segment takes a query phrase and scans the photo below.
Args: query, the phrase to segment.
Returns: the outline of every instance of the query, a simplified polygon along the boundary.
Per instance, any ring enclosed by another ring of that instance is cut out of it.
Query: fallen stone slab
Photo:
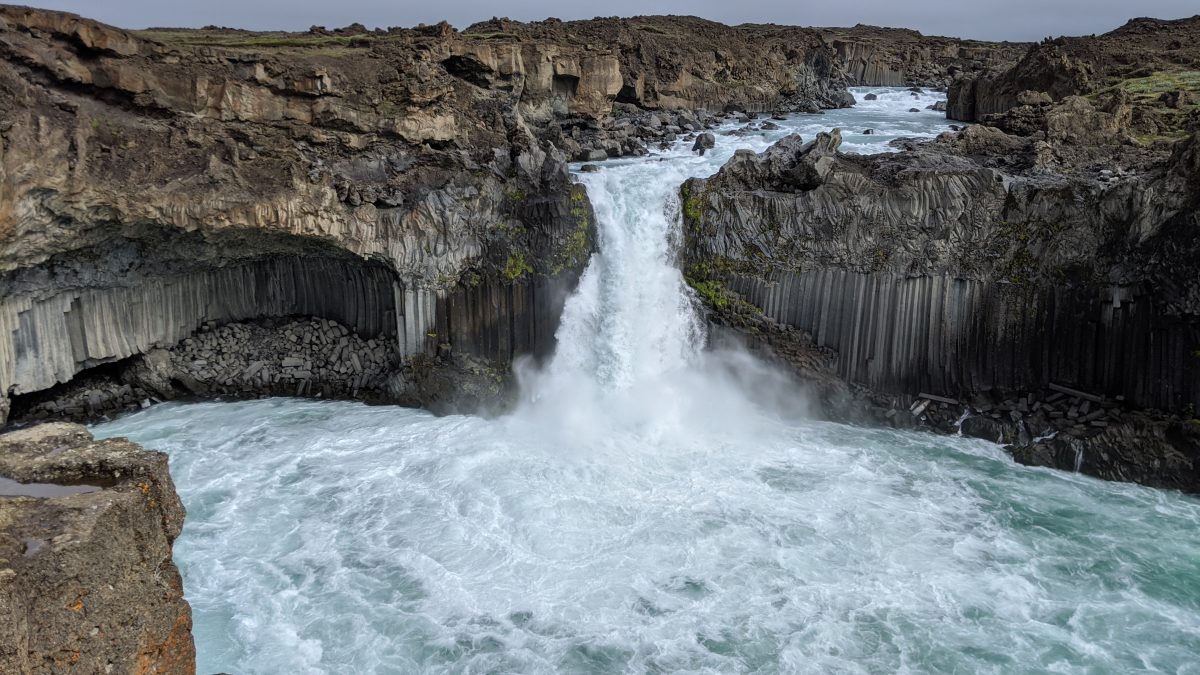
[[[1103,397],[1053,383],[1050,383],[1047,387],[1056,392],[1097,403],[1103,403]]]

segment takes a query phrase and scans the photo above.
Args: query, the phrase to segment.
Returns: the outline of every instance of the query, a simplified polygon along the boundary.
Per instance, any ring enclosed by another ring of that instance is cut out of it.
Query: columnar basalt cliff
[[[196,671],[190,607],[183,597],[182,580],[172,560],[172,544],[183,527],[184,511],[167,469],[167,457],[122,440],[95,441],[82,426],[57,422],[0,435],[0,672],[18,674],[62,673],[66,672],[191,674]]]
[[[774,321],[798,329],[817,346],[836,350],[835,372],[886,407],[908,404],[919,392],[993,409],[987,401],[1010,401],[1004,423],[1028,419],[1022,430],[1033,436],[1058,431],[1085,439],[1101,433],[1109,423],[1108,408],[1073,407],[1052,417],[1024,395],[1058,385],[1133,405],[1173,411],[1191,417],[1200,405],[1200,168],[1200,135],[1171,146],[1095,145],[1103,127],[1128,125],[1130,114],[1122,99],[1099,109],[1084,99],[1069,99],[1047,113],[1047,128],[1024,138],[980,125],[924,143],[904,143],[900,153],[867,157],[839,154],[840,135],[835,131],[808,142],[790,136],[760,155],[740,151],[714,178],[689,180],[683,187],[688,277],[714,307],[748,307]],[[1105,477],[1135,476],[1147,483],[1200,490],[1200,485],[1172,467],[1149,472],[1150,457],[1135,457],[1121,470],[1107,470]],[[1200,462],[1200,448],[1186,439],[1186,463]],[[1010,432],[980,431],[994,440]]]
[[[339,322],[362,339],[394,343],[396,374],[415,357],[432,360],[425,373],[504,368],[516,354],[548,352],[562,302],[594,247],[591,208],[584,191],[570,180],[565,161],[643,152],[645,142],[670,140],[713,123],[704,110],[811,110],[852,104],[837,51],[815,30],[770,26],[733,28],[685,16],[524,24],[496,19],[459,33],[447,25],[370,31],[359,27],[292,34],[215,30],[123,31],[65,13],[0,6],[0,106],[5,112],[0,138],[0,420],[10,399],[45,391],[105,364],[136,366],[141,355],[176,344],[206,325],[308,315]],[[424,377],[444,400],[454,380]],[[397,399],[425,401],[409,379]]]
[[[955,79],[981,74],[990,70],[1000,70],[1015,64],[1030,46],[1026,43],[1006,42],[989,42],[923,35],[913,29],[885,28],[859,24],[851,28],[820,28],[821,35],[836,51],[839,65],[851,84],[866,86],[899,86],[948,87]]]

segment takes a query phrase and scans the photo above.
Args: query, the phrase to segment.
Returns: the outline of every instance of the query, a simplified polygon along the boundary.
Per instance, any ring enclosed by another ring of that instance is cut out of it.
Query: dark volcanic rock
[[[520,354],[549,349],[562,300],[595,246],[590,205],[582,187],[572,183],[563,153],[547,139],[551,120],[608,115],[619,89],[617,57],[592,57],[582,43],[530,44],[528,59],[553,50],[560,70],[579,82],[566,91],[549,71],[500,73],[487,69],[509,48],[448,32],[398,31],[329,52],[299,36],[291,48],[235,31],[127,32],[61,13],[0,7],[0,106],[7,124],[0,163],[6,175],[21,166],[22,179],[4,195],[9,218],[0,218],[0,398],[29,395],[69,381],[83,371],[177,343],[207,324],[299,315],[333,319],[368,339],[389,339],[404,359],[448,349],[503,363]],[[490,310],[463,317],[463,307],[485,296]],[[511,89],[513,77],[526,78],[519,94]]]
[[[1079,472],[1105,479],[1135,482],[1151,486],[1200,493],[1200,421],[1157,419],[1139,415],[1128,415],[1121,423],[1106,428],[1097,435],[1084,439],[1064,435],[1012,448],[1013,457],[1021,463]]]
[[[821,28],[822,35],[836,50],[840,66],[846,71],[851,84],[867,86],[895,86],[946,87],[956,74],[978,72],[990,68],[1001,69],[1015,63],[1028,47],[1028,43],[986,42],[925,35],[913,30],[860,25],[850,28]]]
[[[313,316],[337,321],[367,339],[394,340],[401,359],[432,358],[437,366],[479,358],[502,370],[514,356],[548,350],[563,300],[594,247],[594,225],[586,193],[570,179],[565,163],[639,154],[713,126],[716,112],[812,111],[850,105],[848,63],[906,62],[917,81],[1001,52],[955,53],[982,45],[895,32],[903,47],[893,51],[876,39],[891,32],[856,28],[836,47],[818,30],[765,25],[726,26],[689,16],[522,23],[498,18],[457,32],[446,24],[384,31],[343,30],[288,34],[218,29],[125,31],[64,13],[0,6],[0,109],[4,122],[0,167],[9,180],[0,232],[0,423],[12,396],[24,397],[61,385],[87,371],[178,343],[206,325],[291,316]]]
[[[1028,95],[1040,96],[1049,101],[1057,101],[1069,96],[1098,92],[1130,80],[1152,76],[1156,73],[1175,73],[1193,70],[1200,61],[1200,16],[1175,20],[1133,19],[1120,28],[1100,36],[1080,37],[1061,37],[1032,46],[1022,59],[1011,68],[994,68],[983,74],[959,77],[948,89],[948,118],[970,121],[982,120],[986,115],[1004,112],[1016,106],[1029,104]]]
[[[709,131],[698,135],[692,147],[692,151],[702,155],[708,150],[715,147],[715,135]]]
[[[83,427],[59,422],[0,435],[0,476],[28,483],[76,486],[76,493],[53,497],[7,496],[0,485],[0,671],[7,673],[102,672],[190,674],[196,672],[190,608],[183,597],[182,580],[171,558],[172,543],[180,532],[185,514],[168,472],[166,456],[123,440],[94,441]]]
[[[811,334],[817,345],[837,351],[836,372],[874,392],[908,396],[924,391],[969,401],[976,393],[1041,391],[1050,381],[1124,397],[1134,404],[1179,411],[1200,406],[1200,240],[1197,231],[1197,136],[1176,145],[1171,156],[1130,146],[1080,145],[1082,132],[1064,120],[1102,126],[1114,120],[1111,113],[1067,114],[1048,141],[1030,141],[979,125],[891,155],[864,157],[837,154],[833,135],[812,145],[783,140],[760,156],[740,151],[712,178],[684,184],[686,260],[691,280],[738,295],[768,317]],[[1140,168],[1116,181],[1082,169],[1119,163]]]

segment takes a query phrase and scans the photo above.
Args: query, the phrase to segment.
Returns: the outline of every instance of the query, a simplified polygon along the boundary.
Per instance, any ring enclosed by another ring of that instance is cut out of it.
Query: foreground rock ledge
[[[0,673],[195,673],[195,658],[190,607],[183,597],[181,577],[172,559],[172,545],[183,525],[184,509],[168,472],[167,457],[122,439],[95,441],[83,426],[55,422],[0,435],[0,475],[18,482],[97,487],[94,491],[51,497],[3,496],[17,490],[0,488]]]

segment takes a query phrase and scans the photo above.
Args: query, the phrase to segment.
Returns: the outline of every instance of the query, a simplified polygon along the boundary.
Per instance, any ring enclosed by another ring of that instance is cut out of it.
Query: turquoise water
[[[519,419],[492,421],[354,404],[275,399],[255,402],[163,405],[97,428],[101,435],[122,435],[170,453],[172,471],[189,513],[175,552],[195,614],[200,672],[263,673],[568,672],[1200,672],[1200,502],[1176,494],[1014,464],[994,445],[979,441],[835,425],[758,420],[753,427],[667,436],[654,429],[616,430],[566,446]]]
[[[792,118],[779,130],[745,138],[719,134],[715,150],[699,158],[682,146],[650,157],[606,162],[602,171],[581,176],[596,210],[601,245],[565,309],[554,358],[542,368],[522,365],[520,406],[502,419],[433,416],[422,411],[287,399],[161,405],[95,428],[99,436],[123,435],[170,454],[172,472],[189,514],[175,552],[194,611],[200,673],[636,673],[1151,672],[1200,673],[1200,502],[1182,495],[1015,465],[998,446],[980,441],[810,421],[804,388],[743,353],[705,350],[704,324],[674,262],[679,233],[677,187],[687,176],[712,174],[739,146],[761,150],[787,132],[811,133],[832,126],[881,129],[879,135],[847,135],[847,150],[884,151],[890,135],[935,135],[946,121],[902,90],[881,90],[880,100],[853,110]]]

